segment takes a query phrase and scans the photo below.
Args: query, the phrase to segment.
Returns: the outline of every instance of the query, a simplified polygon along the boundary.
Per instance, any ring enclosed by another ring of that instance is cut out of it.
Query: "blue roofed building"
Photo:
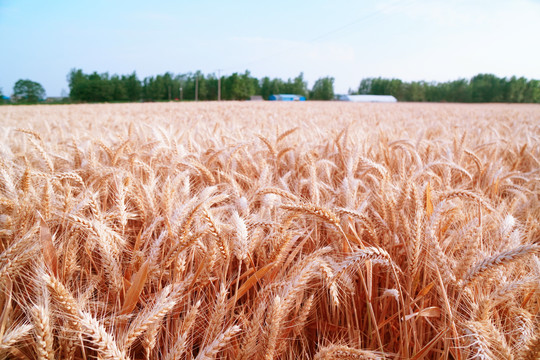
[[[304,96],[293,94],[277,94],[275,95],[270,95],[268,99],[268,100],[273,101],[306,101],[306,99]]]

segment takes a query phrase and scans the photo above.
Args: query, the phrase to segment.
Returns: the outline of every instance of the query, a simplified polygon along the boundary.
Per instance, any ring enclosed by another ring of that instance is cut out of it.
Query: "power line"
[[[222,100],[221,99],[221,78],[220,74],[223,69],[217,69],[218,75],[218,101]]]
[[[334,34],[342,31],[352,26],[365,21],[371,18],[376,17],[384,12],[395,8],[397,4],[404,1],[398,0],[387,6],[365,15],[350,22],[338,28],[333,29],[329,31],[312,38],[306,42],[313,43],[319,40]],[[246,68],[250,65],[257,63],[287,52],[296,48],[298,46],[291,46],[270,54],[253,60],[248,62],[241,66],[234,66],[225,68],[219,70],[229,70],[233,69]],[[412,0],[405,3],[401,6],[408,6],[418,1],[416,0]]]

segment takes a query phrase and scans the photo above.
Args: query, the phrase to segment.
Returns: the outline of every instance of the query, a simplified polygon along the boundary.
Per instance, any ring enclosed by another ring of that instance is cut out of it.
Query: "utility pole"
[[[195,101],[198,101],[198,73],[196,76],[195,92]]]
[[[168,89],[168,100],[171,101],[171,87],[169,84]]]
[[[218,69],[218,99],[216,100],[221,101],[221,78],[220,73],[221,69]]]
[[[183,91],[182,87],[179,88],[180,96],[180,101],[184,100],[183,99]]]

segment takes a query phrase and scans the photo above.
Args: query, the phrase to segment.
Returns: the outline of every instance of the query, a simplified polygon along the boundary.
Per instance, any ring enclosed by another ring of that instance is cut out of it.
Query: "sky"
[[[335,77],[335,93],[345,93],[350,89],[356,90],[361,80],[368,77],[399,78],[406,81],[445,81],[471,77],[479,73],[491,73],[500,77],[523,76],[529,79],[540,79],[540,0],[400,0],[363,1],[357,0],[262,1],[204,0],[194,1],[82,0],[0,0],[0,87],[4,95],[11,95],[14,83],[21,78],[41,83],[49,97],[70,93],[66,77],[72,67],[87,73],[129,74],[136,70],[139,79],[169,72],[180,74],[200,70],[204,73],[229,74],[249,70],[256,77],[294,78],[302,71],[310,88],[317,79],[326,76]]]

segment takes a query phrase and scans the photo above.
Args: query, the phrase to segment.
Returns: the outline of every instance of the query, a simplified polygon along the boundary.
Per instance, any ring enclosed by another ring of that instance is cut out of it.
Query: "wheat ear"
[[[536,244],[529,244],[527,245],[522,245],[514,248],[486,258],[475,265],[469,270],[464,279],[464,285],[466,286],[470,284],[475,280],[497,267],[511,263],[530,255],[540,252],[540,245]]]
[[[211,343],[202,350],[197,357],[196,360],[213,360],[221,349],[226,346],[229,342],[241,329],[238,325],[233,325],[221,334]]]
[[[337,360],[341,359],[346,360],[352,360],[356,359],[361,360],[376,360],[383,359],[384,357],[372,351],[367,350],[363,350],[350,347],[343,345],[331,345],[322,348],[318,351],[313,359],[316,360]]]
[[[201,305],[200,299],[196,304],[189,309],[183,322],[181,329],[182,333],[177,339],[167,355],[165,356],[164,360],[172,360],[181,358],[185,351],[188,336],[196,320],[200,305]]]
[[[266,347],[264,356],[265,360],[270,360],[274,359],[278,337],[280,330],[281,330],[282,322],[285,312],[283,301],[278,295],[274,299],[272,310],[268,318],[270,323],[269,324],[269,329]]]
[[[41,360],[54,360],[55,358],[53,347],[53,337],[52,330],[50,325],[50,321],[48,309],[46,307],[39,305],[35,305],[32,309],[32,314],[36,339],[37,347],[38,358]]]
[[[59,306],[64,313],[67,314],[71,321],[70,324],[74,329],[79,329],[79,324],[76,320],[79,314],[79,306],[77,302],[73,296],[57,278],[45,273],[42,275],[42,279],[45,283],[49,291],[53,298],[59,305]]]
[[[280,205],[283,209],[295,212],[303,213],[307,213],[315,216],[339,228],[340,223],[339,219],[335,214],[335,213],[328,209],[316,205],[314,204],[306,203],[299,205]]]
[[[8,332],[3,334],[0,338],[0,356],[4,352],[9,350],[14,344],[22,340],[32,330],[33,326],[29,324],[22,324],[12,329]]]
[[[209,209],[204,208],[202,212],[203,218],[207,224],[209,229],[210,234],[215,238],[220,252],[224,260],[228,260],[228,251],[226,243],[213,217],[208,210]]]
[[[123,350],[122,352],[111,334],[109,334],[101,323],[89,313],[82,311],[79,318],[83,334],[88,336],[100,354],[102,359],[117,360],[129,360],[129,358]]]

